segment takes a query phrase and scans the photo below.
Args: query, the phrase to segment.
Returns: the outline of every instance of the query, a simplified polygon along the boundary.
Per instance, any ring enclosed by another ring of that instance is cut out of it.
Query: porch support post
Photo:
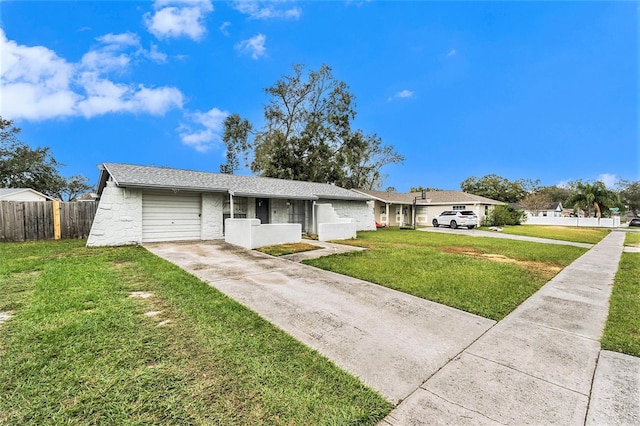
[[[389,203],[386,203],[385,206],[386,218],[386,222],[385,226],[388,228],[390,225],[389,207]]]
[[[229,191],[230,201],[230,218],[234,219],[234,209],[233,192],[231,191]]]

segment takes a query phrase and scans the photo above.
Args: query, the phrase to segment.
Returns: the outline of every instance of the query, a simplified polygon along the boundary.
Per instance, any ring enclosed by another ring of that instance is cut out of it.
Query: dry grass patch
[[[314,245],[302,242],[298,243],[293,243],[283,244],[268,246],[256,249],[257,251],[273,256],[280,256],[297,253],[315,250],[320,249],[321,247]]]
[[[443,246],[437,248],[440,250],[449,253],[459,254],[492,261],[511,264],[519,266],[536,273],[539,273],[550,279],[563,269],[561,266],[543,262],[526,260],[511,258],[501,254],[489,253],[485,253],[473,247],[455,246]]]

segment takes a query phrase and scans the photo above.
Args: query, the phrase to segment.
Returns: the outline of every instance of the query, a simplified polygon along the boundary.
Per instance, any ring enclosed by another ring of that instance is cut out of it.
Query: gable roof
[[[416,205],[461,204],[484,204],[495,205],[504,204],[503,202],[476,195],[454,190],[430,191],[426,191],[426,198],[431,199],[430,203],[422,199],[420,192],[408,193],[401,193],[358,189],[355,191],[372,197],[382,202],[396,204],[412,204],[417,196]]]
[[[30,192],[40,196],[48,200],[53,200],[55,199],[51,197],[41,193],[31,188],[0,188],[0,199],[5,197],[11,195],[17,194],[25,192]]]
[[[370,200],[370,196],[365,195],[333,185],[327,184],[281,179],[213,173],[179,169],[133,165],[118,163],[103,163],[98,191],[100,195],[108,178],[112,179],[118,187],[184,190],[200,192],[207,192],[230,193],[236,196],[315,200],[319,199]]]

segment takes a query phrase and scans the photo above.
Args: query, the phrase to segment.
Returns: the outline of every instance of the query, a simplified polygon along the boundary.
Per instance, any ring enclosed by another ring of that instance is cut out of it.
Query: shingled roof
[[[364,195],[368,195],[382,202],[394,204],[412,204],[417,196],[416,202],[418,205],[435,204],[488,204],[492,205],[505,204],[499,201],[476,195],[454,190],[430,191],[426,191],[426,198],[430,199],[431,202],[421,199],[421,192],[409,193],[402,193],[356,189],[356,191]]]
[[[100,194],[109,176],[118,187],[183,190],[201,192],[216,192],[231,193],[236,196],[316,200],[321,199],[337,199],[366,201],[372,199],[372,197],[329,184],[270,178],[224,174],[160,167],[143,166],[117,163],[103,163],[99,189]]]

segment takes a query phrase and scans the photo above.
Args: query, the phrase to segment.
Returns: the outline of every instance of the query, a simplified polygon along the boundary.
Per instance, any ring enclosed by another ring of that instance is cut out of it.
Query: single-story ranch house
[[[446,210],[470,210],[475,212],[481,224],[489,212],[495,205],[501,205],[505,203],[484,197],[454,190],[432,191],[426,191],[424,200],[421,193],[401,193],[366,190],[359,190],[355,191],[374,199],[370,203],[374,212],[375,220],[383,226],[413,226],[414,210],[415,201],[415,226],[431,226],[432,219]]]
[[[368,202],[372,197],[333,185],[280,179],[214,173],[114,163],[105,163],[99,167],[101,171],[98,187],[99,205],[88,240],[87,246],[118,245],[165,241],[227,239],[232,232],[225,232],[225,223],[236,233],[230,241],[254,249],[267,240],[254,233],[261,227],[272,236],[294,232],[299,240],[303,232],[318,234],[321,239],[339,239],[346,229],[348,237],[355,237],[355,231],[376,229],[373,214]],[[285,242],[276,239],[275,243]]]

